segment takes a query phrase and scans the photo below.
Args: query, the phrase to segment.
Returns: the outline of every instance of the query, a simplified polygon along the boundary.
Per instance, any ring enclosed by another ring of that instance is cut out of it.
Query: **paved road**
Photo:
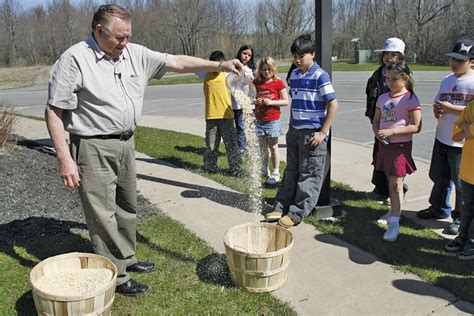
[[[371,72],[333,72],[333,80],[340,106],[333,129],[333,136],[360,143],[369,144],[373,141],[373,135],[368,120],[364,115],[365,107],[365,84]],[[145,96],[143,115],[150,115],[196,117],[204,118],[202,85],[198,84],[188,85],[152,86],[147,88]],[[421,101],[423,108],[423,125],[422,132],[414,137],[414,156],[430,160],[436,122],[431,112],[430,105],[439,87],[440,82],[447,72],[419,72],[414,75],[416,92]],[[19,113],[27,115],[42,115],[47,94],[46,87],[42,86],[36,86],[27,88],[0,91],[0,99],[15,106]],[[287,126],[289,117],[289,106],[282,110],[283,126]]]

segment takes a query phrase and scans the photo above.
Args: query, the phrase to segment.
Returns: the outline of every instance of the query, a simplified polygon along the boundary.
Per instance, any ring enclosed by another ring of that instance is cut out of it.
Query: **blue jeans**
[[[327,151],[327,140],[323,140],[317,147],[313,147],[308,144],[309,140],[317,129],[295,129],[290,127],[286,135],[287,153],[287,164],[282,181],[281,186],[278,191],[275,198],[274,210],[281,213],[287,213],[290,218],[296,223],[300,222],[312,212],[319,198],[323,181],[325,168],[325,163]]]
[[[461,181],[458,177],[459,173],[462,148],[455,147],[446,145],[435,139],[429,173],[430,178],[434,184],[430,194],[429,203],[431,204],[430,209],[433,213],[446,216],[450,216],[454,219],[460,217],[460,211],[462,203],[462,186]],[[455,192],[455,209],[453,210],[450,203],[450,196],[454,186]]]
[[[244,124],[244,119],[243,110],[241,109],[235,109],[233,110],[234,114],[234,119],[237,138],[238,150],[240,152],[244,151],[246,147],[246,138]]]
[[[459,235],[454,239],[461,244],[466,245],[470,239],[474,239],[474,236],[469,236],[470,227],[474,218],[474,185],[466,182],[462,180],[463,204],[461,210],[461,223],[459,229]]]

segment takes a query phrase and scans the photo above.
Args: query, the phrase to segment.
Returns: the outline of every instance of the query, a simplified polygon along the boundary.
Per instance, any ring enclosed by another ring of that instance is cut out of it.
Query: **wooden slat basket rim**
[[[31,287],[39,294],[44,298],[55,301],[72,302],[76,301],[80,301],[92,298],[102,293],[112,285],[115,286],[116,279],[117,275],[117,269],[115,264],[109,259],[103,256],[91,253],[73,252],[54,256],[43,260],[34,267],[30,273],[29,278],[29,282]],[[81,295],[75,296],[69,296],[53,294],[39,290],[34,284],[32,277],[36,270],[42,269],[46,265],[53,261],[71,258],[79,258],[81,257],[86,257],[96,259],[99,261],[105,261],[113,273],[112,278],[109,283],[93,292]]]
[[[264,258],[275,257],[282,254],[286,253],[292,249],[294,240],[293,235],[290,231],[282,227],[265,223],[264,224],[260,224],[246,223],[230,228],[225,234],[224,242],[225,246],[230,248],[236,253],[240,255],[250,256],[253,258]],[[228,238],[229,234],[236,230],[249,226],[275,228],[273,229],[286,231],[286,232],[291,239],[290,244],[279,250],[271,252],[262,253],[258,253],[239,250],[229,244]]]

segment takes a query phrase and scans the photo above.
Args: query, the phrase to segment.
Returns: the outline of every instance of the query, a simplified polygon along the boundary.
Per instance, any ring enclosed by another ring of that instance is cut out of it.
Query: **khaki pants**
[[[79,191],[87,225],[95,252],[110,259],[116,264],[118,271],[117,286],[131,279],[126,271],[126,267],[136,262],[135,254],[136,240],[136,213],[137,205],[136,182],[135,149],[134,138],[124,141],[117,139],[87,139],[74,135],[70,135],[71,144],[70,149],[73,158],[76,162],[81,180]]]
[[[242,163],[241,158],[237,150],[237,139],[236,137],[233,119],[210,119],[206,120],[206,132],[205,134],[206,150],[203,157],[203,164],[205,169],[209,170],[217,170],[217,163],[219,152],[219,147],[221,142],[221,138],[223,139],[225,146],[229,169],[231,173],[240,171]]]

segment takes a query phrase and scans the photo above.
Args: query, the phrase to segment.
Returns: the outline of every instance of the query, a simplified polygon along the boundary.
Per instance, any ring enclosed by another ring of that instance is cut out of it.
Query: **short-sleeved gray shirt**
[[[47,103],[55,107],[64,109],[63,118],[65,129],[72,134],[84,136],[115,134],[132,130],[136,127],[142,111],[144,92],[150,78],[161,78],[166,71],[166,66],[172,56],[150,50],[140,45],[128,43],[118,61],[115,61],[100,48],[91,35],[86,40],[75,45],[66,50],[53,66],[50,72]]]

